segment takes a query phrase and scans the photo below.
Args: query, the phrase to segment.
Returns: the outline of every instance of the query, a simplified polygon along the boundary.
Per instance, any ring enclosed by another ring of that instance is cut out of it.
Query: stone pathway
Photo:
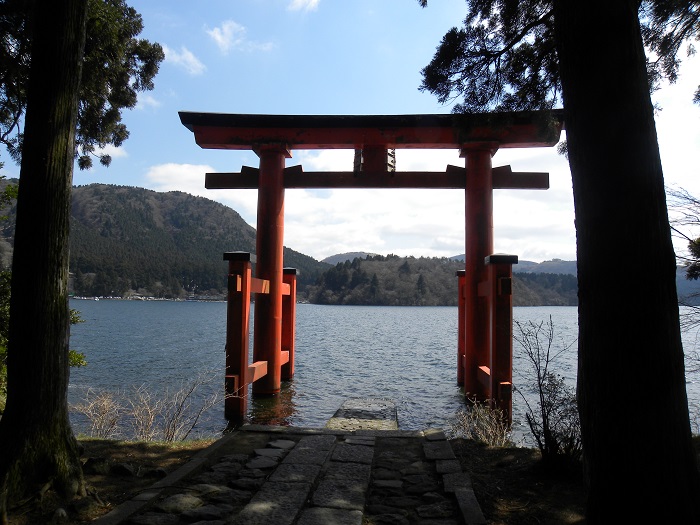
[[[188,463],[134,498],[92,523],[99,525],[474,525],[486,523],[471,486],[469,475],[462,470],[442,430],[411,431],[391,430],[367,430],[362,427],[387,428],[376,414],[396,414],[388,400],[372,400],[363,407],[353,399],[336,413],[337,420],[323,429],[246,425],[224,437],[192,458]]]

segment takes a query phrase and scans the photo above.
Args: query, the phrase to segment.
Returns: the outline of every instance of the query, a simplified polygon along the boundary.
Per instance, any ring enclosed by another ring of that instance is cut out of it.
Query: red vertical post
[[[256,277],[270,281],[270,294],[256,294],[255,301],[254,346],[254,361],[267,361],[267,374],[253,383],[253,394],[278,394],[281,387],[281,343],[282,321],[283,246],[284,218],[284,176],[285,158],[291,157],[287,148],[281,145],[265,145],[255,149],[260,159],[257,219],[256,253],[257,257]]]
[[[282,352],[288,352],[288,361],[282,366],[281,377],[285,381],[293,378],[294,374],[295,344],[295,326],[296,304],[296,268],[283,268],[283,282],[289,285],[290,295],[284,295],[282,299]]]
[[[497,144],[489,142],[468,144],[463,147],[461,155],[466,158],[465,219],[465,361],[464,388],[465,396],[482,401],[491,393],[485,392],[479,382],[479,366],[490,366],[490,333],[486,328],[489,321],[487,311],[487,298],[479,295],[479,284],[488,280],[488,272],[484,262],[486,257],[493,252],[493,228],[492,167],[491,159],[497,148]]]
[[[457,356],[457,381],[458,385],[464,385],[465,347],[465,319],[465,270],[460,270],[456,272],[458,279],[458,333]]]
[[[484,262],[488,265],[491,276],[492,353],[491,379],[492,383],[492,393],[496,406],[506,414],[509,426],[512,422],[512,324],[513,320],[512,305],[512,265],[518,263],[517,255],[495,254],[486,258]]]
[[[247,413],[247,386],[246,379],[249,357],[249,327],[250,311],[251,267],[256,257],[246,252],[226,252],[223,257],[228,263],[228,285],[225,358],[225,416],[227,420],[241,421]]]

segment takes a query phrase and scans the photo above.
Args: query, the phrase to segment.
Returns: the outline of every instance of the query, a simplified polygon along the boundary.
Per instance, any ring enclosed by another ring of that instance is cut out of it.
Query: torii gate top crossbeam
[[[459,149],[473,142],[494,142],[501,148],[550,147],[558,143],[563,123],[562,110],[548,111],[470,114],[372,115],[268,115],[179,112],[182,124],[194,133],[196,143],[203,148],[212,149],[251,150],[265,144],[279,144],[291,149],[352,149],[377,146],[393,149]]]

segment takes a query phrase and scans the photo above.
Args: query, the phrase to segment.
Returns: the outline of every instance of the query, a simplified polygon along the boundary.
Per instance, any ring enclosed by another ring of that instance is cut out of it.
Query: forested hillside
[[[77,295],[94,296],[150,296],[162,298],[222,298],[225,290],[226,263],[221,258],[225,251],[255,251],[255,230],[243,220],[237,212],[217,202],[181,192],[162,193],[140,188],[98,184],[73,188],[70,265],[72,292]],[[298,300],[323,304],[432,305],[456,305],[457,297],[455,272],[463,268],[463,257],[441,258],[423,258],[373,255],[357,252],[335,255],[327,260],[340,261],[334,266],[286,248],[284,265],[298,269]],[[516,306],[539,305],[577,305],[577,286],[574,261],[555,260],[538,263],[523,261],[514,266],[514,302]],[[4,269],[10,266],[14,228],[14,209],[0,211],[9,219],[0,223],[0,264]],[[686,280],[684,270],[679,267],[678,282],[679,296],[687,296],[700,291],[700,282]],[[698,297],[693,297],[686,302],[698,304]]]
[[[538,273],[513,273],[513,306],[574,306],[578,304],[578,284],[576,276],[570,274]]]
[[[227,266],[222,257],[225,251],[255,252],[255,229],[246,223],[237,212],[215,201],[181,192],[157,192],[141,188],[98,184],[73,187],[70,241],[70,264],[72,292],[76,295],[95,296],[119,296],[141,295],[161,298],[220,297],[225,292]],[[298,282],[300,287],[313,282],[328,265],[285,247],[284,265],[298,269]],[[4,211],[10,218],[2,224],[3,238],[0,242],[0,255],[6,268],[10,263],[14,229],[14,209]]]
[[[74,292],[80,295],[122,296],[130,291],[161,297],[180,297],[184,295],[218,295],[226,288],[226,263],[222,260],[225,251],[255,252],[255,229],[246,223],[237,212],[217,202],[181,192],[162,193],[140,188],[95,184],[73,188],[70,265],[74,276]],[[297,268],[300,286],[313,281],[327,265],[285,247],[284,265]]]
[[[448,258],[430,258],[400,257],[395,255],[363,257],[338,263],[321,276],[315,286],[307,287],[306,292],[309,302],[323,304],[382,305],[411,306],[416,305],[427,306],[443,305],[455,306],[458,300],[456,271],[464,268],[464,263]],[[563,274],[534,273],[514,275],[514,306],[547,305],[573,306],[577,304],[577,280],[575,276]]]

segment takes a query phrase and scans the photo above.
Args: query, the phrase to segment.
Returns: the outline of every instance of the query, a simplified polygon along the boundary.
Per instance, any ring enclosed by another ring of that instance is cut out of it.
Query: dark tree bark
[[[555,0],[556,36],[564,100],[566,132],[574,195],[579,289],[579,349],[578,388],[586,471],[590,487],[586,523],[700,523],[700,482],[691,440],[675,280],[675,260],[666,207],[663,176],[637,13],[638,0],[574,2]],[[611,258],[642,265],[626,282],[608,270]]]
[[[8,359],[8,392],[6,410],[0,422],[0,512],[4,524],[8,504],[49,482],[66,498],[85,491],[77,444],[69,424],[67,407],[69,316],[67,284],[68,270],[68,241],[75,131],[81,67],[85,38],[86,0],[36,0],[33,45],[23,153],[21,166],[12,275]]]

